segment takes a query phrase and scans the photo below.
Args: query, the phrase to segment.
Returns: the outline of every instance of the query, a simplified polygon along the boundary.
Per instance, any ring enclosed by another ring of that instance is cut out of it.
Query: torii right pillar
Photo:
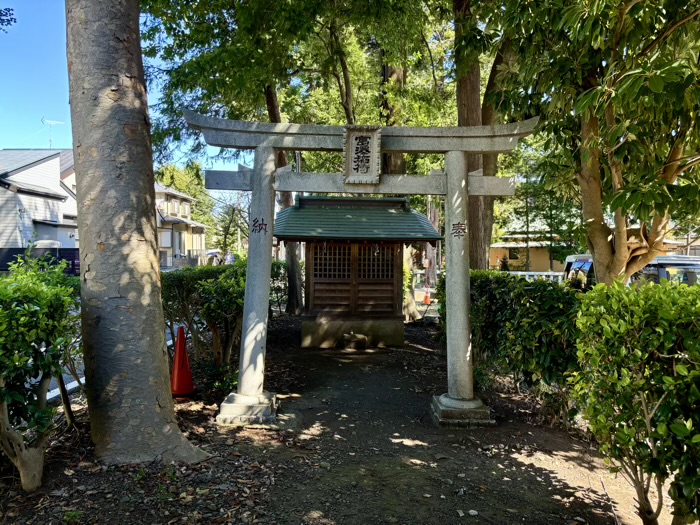
[[[445,206],[446,281],[447,325],[447,362],[448,392],[440,396],[434,396],[432,404],[433,417],[438,425],[454,427],[467,427],[496,425],[489,408],[479,399],[474,396],[473,365],[470,319],[469,238],[468,207],[468,192],[466,154],[461,151],[451,151],[446,153],[445,162],[447,180]]]

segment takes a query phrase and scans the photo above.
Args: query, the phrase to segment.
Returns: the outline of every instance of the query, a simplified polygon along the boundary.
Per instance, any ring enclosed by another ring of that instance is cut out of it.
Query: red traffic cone
[[[424,294],[423,303],[425,305],[430,305],[431,303],[431,297],[430,290],[431,289],[427,288]]]
[[[186,348],[186,343],[184,327],[179,325],[177,336],[173,368],[171,378],[171,389],[173,397],[184,397],[192,394],[195,390],[192,377],[192,373]]]

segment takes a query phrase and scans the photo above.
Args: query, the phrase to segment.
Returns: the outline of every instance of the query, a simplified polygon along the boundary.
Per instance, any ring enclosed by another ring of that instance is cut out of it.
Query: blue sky
[[[0,148],[49,148],[49,127],[41,123],[42,118],[65,123],[52,127],[53,148],[72,148],[66,52],[65,6],[64,0],[12,0],[2,2],[3,6],[14,8],[17,21],[6,33],[0,33],[0,65],[3,71],[3,79],[0,83]]]

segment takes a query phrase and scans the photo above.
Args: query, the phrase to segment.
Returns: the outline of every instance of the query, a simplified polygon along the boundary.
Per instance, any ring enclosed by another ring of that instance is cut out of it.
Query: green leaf
[[[651,90],[655,93],[659,93],[663,92],[664,86],[665,85],[663,80],[659,75],[653,76],[649,78],[648,84]]]
[[[680,437],[686,437],[690,435],[690,431],[685,424],[675,423],[674,423],[670,425],[671,431],[675,434]]]

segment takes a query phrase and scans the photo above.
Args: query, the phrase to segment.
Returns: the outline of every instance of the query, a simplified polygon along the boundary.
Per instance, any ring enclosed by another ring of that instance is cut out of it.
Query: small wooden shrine
[[[370,345],[379,346],[401,346],[404,341],[402,306],[403,302],[403,244],[418,241],[437,242],[441,237],[426,217],[411,209],[406,198],[376,198],[298,197],[295,205],[278,213],[276,220],[275,235],[279,240],[306,242],[306,264],[305,285],[306,299],[305,314],[302,321],[302,347],[332,347],[344,340],[359,339]]]

